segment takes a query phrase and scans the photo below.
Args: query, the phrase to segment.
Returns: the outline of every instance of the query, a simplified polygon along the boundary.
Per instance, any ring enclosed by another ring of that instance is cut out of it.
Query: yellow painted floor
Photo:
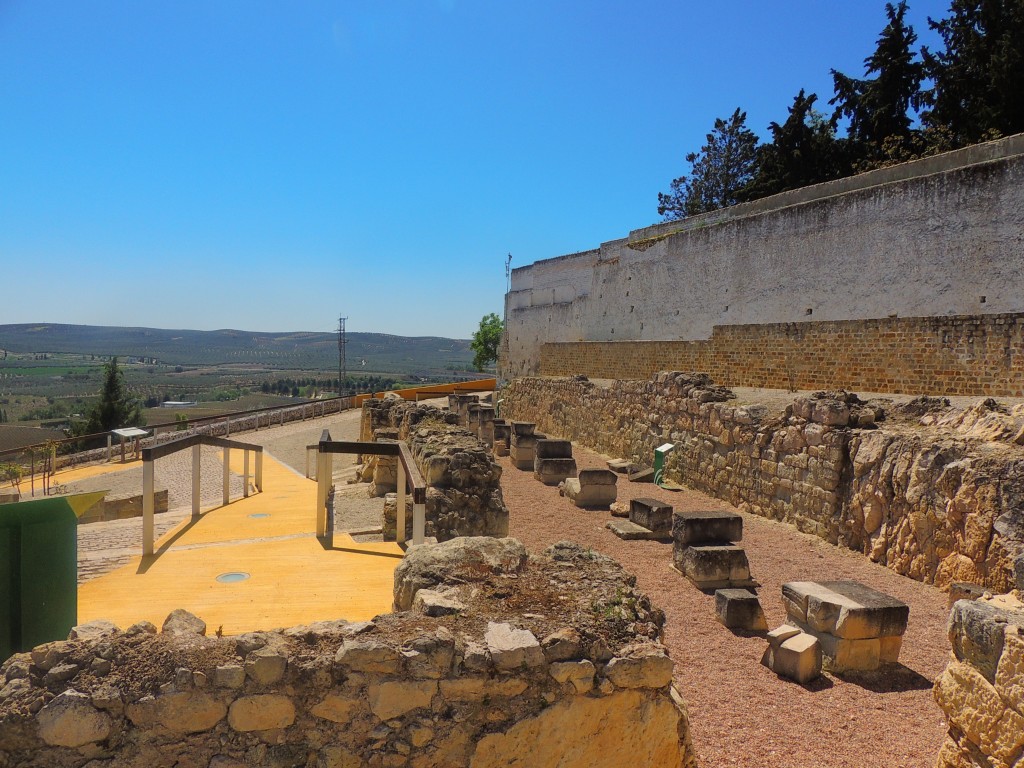
[[[122,464],[118,458],[114,462],[106,463],[89,464],[84,466],[61,469],[52,476],[54,481],[61,484],[65,484],[90,478],[101,475],[109,474],[127,470],[141,466],[141,459],[128,461]]]
[[[184,608],[206,620],[210,634],[219,628],[227,635],[332,619],[365,620],[391,610],[394,570],[404,553],[395,543],[356,543],[346,534],[335,534],[333,549],[325,549],[314,535],[316,485],[265,455],[263,470],[263,492],[202,513],[198,520],[187,520],[158,540],[154,557],[135,557],[127,566],[87,582],[79,588],[79,622],[105,618],[124,628],[143,619],[159,626],[174,608]],[[229,584],[216,581],[218,574],[247,573],[249,578]],[[241,451],[232,451],[232,470],[242,473]]]

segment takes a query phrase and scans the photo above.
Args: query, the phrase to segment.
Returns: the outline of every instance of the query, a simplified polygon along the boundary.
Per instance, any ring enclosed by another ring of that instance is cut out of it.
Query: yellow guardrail
[[[355,395],[354,407],[361,407],[362,403],[369,399],[382,399],[391,391],[407,400],[418,400],[427,397],[436,397],[460,392],[464,393],[484,391],[495,391],[497,384],[496,377],[477,380],[433,385]]]

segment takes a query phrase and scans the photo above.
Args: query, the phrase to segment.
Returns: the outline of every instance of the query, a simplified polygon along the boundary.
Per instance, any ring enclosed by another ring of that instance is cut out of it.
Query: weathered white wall
[[[512,271],[511,289],[506,298],[508,337],[502,372],[507,377],[537,373],[541,343],[563,341],[707,339],[715,325],[768,323],[1003,313],[1024,311],[1024,134],[956,152],[776,196],[729,209],[635,231],[627,238],[605,243],[598,249],[542,261]]]

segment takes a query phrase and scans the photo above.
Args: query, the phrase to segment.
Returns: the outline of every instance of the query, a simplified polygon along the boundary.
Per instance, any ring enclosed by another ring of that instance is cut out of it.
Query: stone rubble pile
[[[456,425],[457,415],[431,406],[399,400],[369,400],[364,403],[360,440],[369,440],[378,435],[406,441],[427,487],[426,510],[426,535],[442,541],[460,536],[505,536],[508,531],[508,511],[504,503],[500,484],[501,468],[494,460],[488,448],[474,435]],[[385,495],[383,530],[385,539],[395,539],[397,520],[397,497]],[[412,537],[412,497],[408,494],[406,515],[407,539]]]
[[[91,768],[144,765],[148,768],[281,766],[366,768],[443,766],[485,768],[523,763],[564,768],[614,767],[628,764],[688,767],[695,766],[684,704],[671,686],[673,663],[657,638],[663,619],[614,562],[568,543],[530,559],[517,541],[484,538],[413,548],[396,577],[395,599],[405,610],[367,622],[332,621],[235,637],[206,637],[203,620],[179,610],[170,616],[161,631],[144,621],[123,631],[103,621],[77,627],[69,640],[49,643],[8,659],[0,668],[0,763],[7,768]],[[560,583],[509,612],[505,591],[519,584],[545,585]],[[417,598],[424,592],[454,593],[449,610],[436,615],[422,607],[437,603]],[[574,588],[583,578],[610,601],[595,615],[590,591]],[[558,612],[544,619],[553,602],[561,602]]]

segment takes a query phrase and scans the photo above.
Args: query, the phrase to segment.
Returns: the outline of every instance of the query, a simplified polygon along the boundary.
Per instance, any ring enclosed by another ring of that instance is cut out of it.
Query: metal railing
[[[425,539],[425,522],[426,486],[408,446],[402,442],[333,441],[328,430],[324,430],[317,446],[317,498],[316,502],[317,536],[321,539],[333,534],[333,526],[328,525],[327,501],[333,477],[333,454],[352,454],[394,456],[398,457],[397,470],[397,497],[396,542],[402,544],[406,542],[406,503],[408,490],[411,485],[413,508],[413,519],[412,544],[417,545],[423,544]]]
[[[360,406],[368,399],[380,399],[393,391],[408,400],[442,396],[447,394],[495,389],[496,379],[489,378],[345,396],[229,412],[215,415],[191,418],[184,422],[174,421],[156,423],[145,427],[154,431],[152,437],[142,439],[142,446],[155,444],[159,435],[180,431],[183,426],[190,432],[199,429],[215,430],[223,423],[224,438],[231,436],[232,423],[255,417],[251,427],[235,425],[236,431],[248,431],[309,418],[321,417]],[[27,470],[27,479],[34,497],[38,455],[40,459],[52,451],[55,455],[48,472],[101,459],[105,454],[108,461],[112,459],[112,452],[107,443],[108,431],[73,437],[0,451],[0,464],[11,463],[22,465]],[[285,419],[285,413],[299,411],[299,415],[292,419]],[[96,447],[73,450],[91,443]]]
[[[230,452],[232,448],[243,450],[243,498],[249,496],[250,463],[249,458],[250,451],[255,454],[254,483],[257,492],[263,492],[263,446],[204,435],[192,435],[160,445],[142,449],[143,473],[143,556],[154,554],[155,460],[192,447],[192,520],[197,519],[200,515],[201,479],[201,447],[205,445],[223,448],[223,480],[222,501],[225,506],[230,503]]]

